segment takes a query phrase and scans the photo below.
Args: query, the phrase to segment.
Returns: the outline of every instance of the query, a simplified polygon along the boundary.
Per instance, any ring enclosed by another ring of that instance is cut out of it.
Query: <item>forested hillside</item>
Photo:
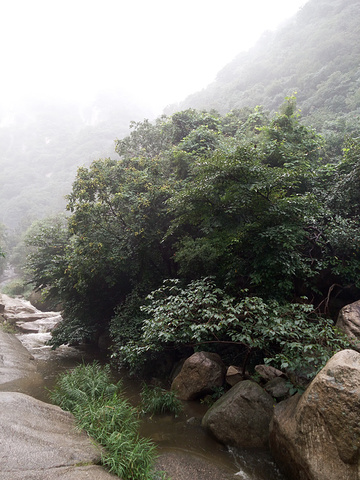
[[[296,93],[303,120],[329,136],[356,131],[359,127],[360,101],[360,29],[359,25],[360,11],[360,2],[356,0],[310,0],[294,17],[275,32],[266,32],[253,49],[240,54],[219,72],[215,82],[205,89],[188,97],[177,109],[191,108],[206,109],[214,109],[222,113],[235,109],[260,105],[273,112],[278,110],[285,96]]]
[[[266,357],[276,365],[293,371],[300,367],[312,375],[335,350],[346,345],[326,317],[360,293],[360,270],[358,218],[359,212],[359,140],[348,139],[342,160],[324,164],[324,141],[313,129],[300,124],[295,98],[287,98],[278,115],[270,117],[260,110],[231,112],[224,116],[189,110],[158,118],[154,124],[147,121],[137,123],[129,136],[116,143],[120,160],[103,159],[79,170],[68,200],[69,222],[60,217],[36,224],[28,231],[26,242],[31,251],[27,266],[33,284],[63,304],[64,320],[53,334],[54,345],[71,342],[96,341],[105,332],[111,332],[114,357],[134,367],[169,352],[176,356],[198,347],[214,349],[245,365],[254,356]]]
[[[53,334],[53,344],[95,342],[103,335],[110,335],[113,358],[134,368],[150,365],[153,370],[157,358],[163,366],[167,355],[174,359],[200,348],[220,352],[229,362],[246,367],[254,358],[311,378],[335,351],[350,345],[333,326],[339,309],[360,296],[360,196],[360,151],[359,136],[360,82],[359,59],[359,1],[311,0],[292,21],[275,33],[266,35],[252,51],[241,55],[219,73],[217,81],[204,91],[187,99],[182,106],[194,106],[167,116],[133,123],[130,135],[116,141],[116,157],[101,158],[87,165],[88,156],[97,152],[92,129],[80,131],[89,141],[87,150],[71,152],[82,155],[85,165],[78,171],[68,197],[67,216],[55,217],[32,224],[26,235],[28,279],[49,298],[62,304],[64,320]]]
[[[64,198],[69,192],[78,167],[82,165],[88,165],[98,157],[114,154],[114,139],[120,138],[128,133],[130,120],[141,119],[150,113],[122,94],[99,94],[94,101],[87,104],[72,102],[29,100],[27,104],[0,111],[0,222],[11,230],[15,228],[22,230],[36,219],[62,210],[66,203]]]

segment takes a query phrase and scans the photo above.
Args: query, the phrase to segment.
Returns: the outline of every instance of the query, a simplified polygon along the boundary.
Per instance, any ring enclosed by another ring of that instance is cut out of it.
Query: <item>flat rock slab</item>
[[[43,470],[15,472],[1,472],[1,480],[115,480],[115,479],[119,480],[119,477],[108,474],[101,466],[90,465],[90,466],[61,467],[48,470]]]
[[[42,402],[24,394],[15,392],[0,392],[0,452],[1,480],[60,480],[81,479],[101,480],[114,479],[115,477],[96,465],[100,462],[101,450],[91,441],[87,435],[76,428],[74,417],[58,407]]]
[[[6,333],[0,330],[0,385],[24,378],[27,378],[30,374],[34,374],[36,371],[36,367],[33,356],[29,352],[21,343],[20,340],[13,335]]]
[[[228,470],[215,464],[209,462],[209,460],[196,455],[191,455],[190,452],[183,453],[179,452],[168,452],[161,454],[156,463],[156,468],[161,471],[165,471],[169,477],[173,480],[233,480],[237,472]]]

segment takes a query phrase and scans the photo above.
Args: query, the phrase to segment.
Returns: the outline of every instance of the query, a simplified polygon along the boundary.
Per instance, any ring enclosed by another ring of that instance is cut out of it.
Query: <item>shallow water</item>
[[[144,417],[141,426],[141,434],[151,439],[158,445],[159,453],[168,452],[177,453],[189,458],[200,458],[215,466],[224,472],[224,477],[245,480],[285,480],[278,471],[268,452],[264,451],[241,451],[221,445],[204,431],[200,424],[207,407],[199,402],[184,402],[184,411],[176,418],[169,415],[158,415],[151,417]],[[54,325],[54,318],[53,313],[47,320],[43,318],[36,322],[32,322],[30,333],[22,333],[17,336],[34,357],[37,364],[38,373],[31,378],[19,382],[15,389],[43,401],[49,402],[49,392],[54,386],[58,375],[63,372],[83,362],[87,363],[94,360],[105,361],[99,352],[88,348],[61,347],[53,351],[46,343],[51,335],[49,331]],[[141,385],[125,371],[120,374],[129,401],[134,405],[139,403]],[[36,324],[39,328],[38,333],[34,332]]]

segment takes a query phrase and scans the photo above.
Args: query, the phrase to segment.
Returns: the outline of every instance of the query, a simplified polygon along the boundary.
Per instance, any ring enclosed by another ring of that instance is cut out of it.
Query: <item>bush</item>
[[[4,294],[6,294],[10,296],[16,296],[21,295],[25,297],[29,296],[32,290],[32,286],[20,279],[16,279],[8,283],[4,286],[2,290]]]
[[[274,300],[266,301],[259,297],[245,296],[238,301],[217,287],[213,279],[206,278],[192,282],[185,287],[177,280],[166,280],[162,287],[147,296],[148,304],[141,309],[149,316],[144,322],[142,336],[139,341],[130,342],[119,351],[130,364],[135,363],[150,351],[160,351],[166,348],[189,346],[196,348],[216,347],[228,345],[247,351],[243,366],[244,372],[251,357],[260,354],[265,361],[289,372],[306,374],[309,380],[321,369],[333,354],[340,350],[350,347],[350,343],[340,332],[335,329],[332,321],[317,314],[312,305],[305,303],[280,303]]]

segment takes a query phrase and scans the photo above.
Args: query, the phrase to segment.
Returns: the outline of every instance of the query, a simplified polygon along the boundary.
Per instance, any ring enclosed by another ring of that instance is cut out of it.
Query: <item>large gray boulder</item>
[[[356,350],[360,350],[360,300],[345,306],[340,310],[336,324],[337,328],[345,333],[351,341],[353,346]]]
[[[202,422],[202,426],[211,432],[220,442],[224,444],[241,448],[265,447],[268,445],[269,427],[273,412],[273,400],[271,396],[263,390],[261,386],[254,382],[248,380],[238,383],[233,387],[216,402],[207,412],[203,418]]]
[[[1,480],[54,480],[81,479],[104,480],[117,478],[96,465],[100,462],[101,450],[82,432],[76,428],[73,416],[56,406],[50,405],[23,394],[14,392],[0,392],[0,410],[1,414],[0,435]]]
[[[205,352],[198,352],[187,358],[180,372],[175,378],[172,383],[171,388],[181,400],[194,400],[212,392],[217,387],[221,387],[224,383],[226,369],[219,355],[215,353]]]
[[[36,371],[36,367],[33,356],[28,351],[15,336],[4,332],[0,328],[0,389],[4,388],[11,389],[10,383],[16,381],[27,378],[29,375],[34,376]]]
[[[291,479],[298,480],[359,480],[360,458],[360,354],[352,350],[345,350],[334,355],[309,386],[302,396],[298,395],[278,404],[276,407],[270,431],[270,447],[273,455],[278,464]]]

